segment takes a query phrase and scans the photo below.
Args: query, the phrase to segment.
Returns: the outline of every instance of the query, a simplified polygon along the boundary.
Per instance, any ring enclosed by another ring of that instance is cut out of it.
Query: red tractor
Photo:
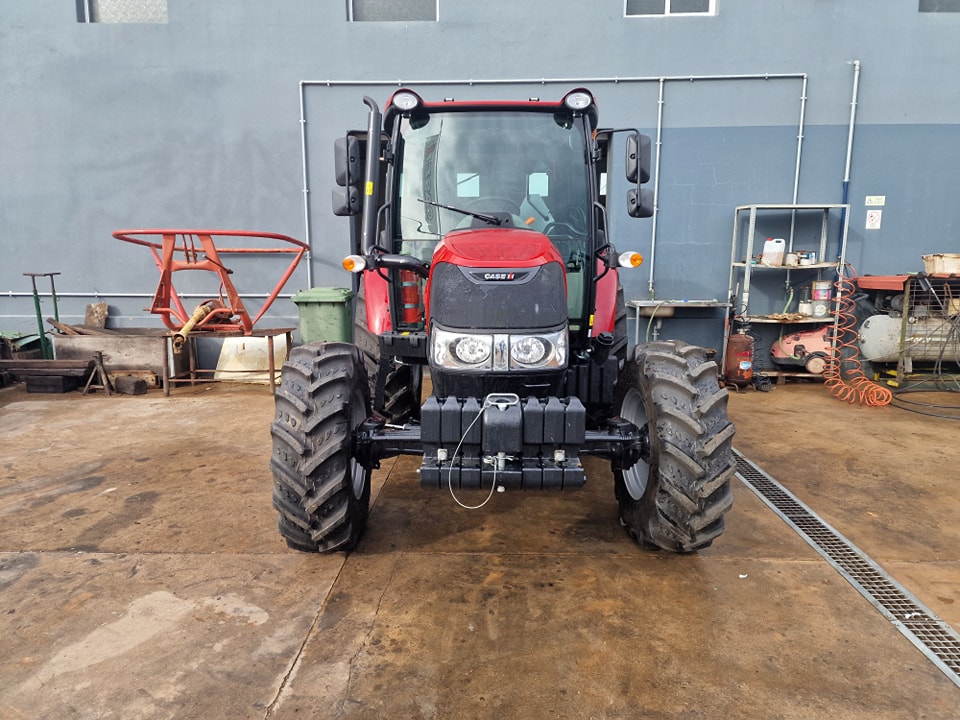
[[[455,492],[465,489],[571,489],[586,482],[581,456],[595,455],[610,461],[623,525],[643,547],[681,552],[703,549],[721,534],[732,501],[730,481],[735,471],[726,391],[719,386],[717,367],[704,349],[681,342],[655,342],[628,349],[626,311],[617,268],[637,266],[642,260],[636,253],[618,253],[611,241],[604,176],[613,167],[611,148],[615,133],[625,134],[628,215],[649,218],[653,212],[652,192],[640,186],[649,180],[650,139],[633,130],[598,130],[596,101],[588,90],[574,89],[557,102],[525,101],[425,102],[417,93],[402,88],[391,96],[383,113],[368,96],[368,129],[347,134],[335,143],[334,213],[351,218],[351,252],[343,266],[356,274],[355,343],[321,342],[296,347],[283,367],[272,428],[274,493],[280,532],[292,549],[316,552],[353,549],[368,520],[371,473],[383,459],[401,454],[421,456],[420,485]],[[432,391],[422,398],[424,366],[428,367]]]

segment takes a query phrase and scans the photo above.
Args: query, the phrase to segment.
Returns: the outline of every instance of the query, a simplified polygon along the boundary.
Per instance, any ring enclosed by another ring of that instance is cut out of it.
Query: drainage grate
[[[960,686],[960,635],[948,624],[939,618],[865,554],[776,481],[734,450],[740,479],[818,552],[882,614],[956,685]]]

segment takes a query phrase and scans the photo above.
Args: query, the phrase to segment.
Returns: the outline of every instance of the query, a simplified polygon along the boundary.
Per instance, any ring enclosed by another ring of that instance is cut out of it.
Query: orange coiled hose
[[[852,403],[858,402],[862,405],[879,407],[890,404],[893,398],[892,391],[872,381],[863,372],[857,343],[858,333],[853,329],[856,324],[855,309],[856,305],[852,297],[856,289],[855,283],[842,272],[848,267],[853,272],[852,267],[848,265],[839,272],[835,287],[837,291],[833,312],[837,319],[834,351],[828,358],[823,372],[824,384],[835,398]],[[843,349],[847,350],[846,357]]]

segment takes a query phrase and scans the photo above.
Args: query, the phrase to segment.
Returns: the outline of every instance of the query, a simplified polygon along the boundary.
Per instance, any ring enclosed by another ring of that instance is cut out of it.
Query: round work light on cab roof
[[[391,101],[392,105],[402,112],[409,112],[421,106],[423,103],[422,99],[414,92],[407,90],[400,90],[393,95]]]
[[[575,111],[582,111],[594,104],[594,99],[588,91],[581,89],[576,89],[567,94],[563,100],[564,105],[568,108]]]

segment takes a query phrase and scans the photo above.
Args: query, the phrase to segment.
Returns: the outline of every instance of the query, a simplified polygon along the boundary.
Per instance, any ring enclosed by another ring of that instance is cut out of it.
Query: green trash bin
[[[292,299],[298,307],[300,336],[304,343],[327,341],[353,342],[352,300],[354,293],[347,288],[313,288],[298,292]]]

